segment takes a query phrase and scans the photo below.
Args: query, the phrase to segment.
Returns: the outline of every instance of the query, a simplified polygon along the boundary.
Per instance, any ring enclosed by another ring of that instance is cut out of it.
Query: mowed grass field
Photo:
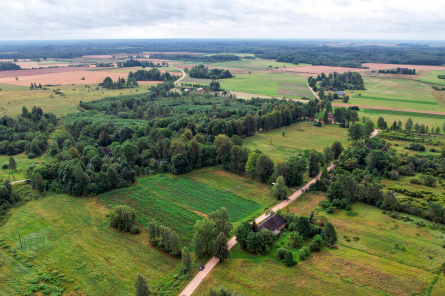
[[[444,102],[435,98],[434,93],[435,92],[431,87],[431,85],[414,80],[372,77],[368,77],[364,76],[366,90],[356,91],[358,90],[352,91],[355,93],[346,92],[350,99],[349,103],[352,105],[360,105],[386,107],[400,109],[412,109],[420,112],[423,111],[445,111],[445,106]]]
[[[78,112],[77,107],[80,101],[86,102],[99,99],[108,96],[116,96],[120,94],[135,94],[147,91],[148,86],[142,85],[139,88],[115,90],[109,90],[100,88],[96,91],[96,86],[92,86],[87,88],[83,85],[60,86],[48,87],[48,90],[29,90],[30,87],[0,84],[0,88],[4,90],[0,92],[0,114],[12,116],[21,114],[23,106],[26,106],[30,111],[33,106],[41,107],[44,112],[51,112],[57,115],[58,117],[71,112]],[[59,89],[64,95],[57,95],[53,90]]]
[[[342,210],[336,210],[335,215],[317,211],[318,202],[325,199],[325,194],[306,193],[289,206],[289,210],[299,215],[308,215],[314,209],[316,218],[328,219],[336,228],[339,250],[325,249],[321,252],[312,254],[309,259],[291,268],[285,267],[283,263],[261,256],[247,255],[243,258],[238,257],[240,251],[235,248],[230,252],[235,256],[216,266],[216,267],[198,288],[197,295],[202,295],[211,287],[223,286],[247,295],[276,295],[277,290],[282,295],[410,295],[415,292],[425,296],[432,285],[431,295],[445,295],[444,275],[440,275],[436,284],[432,286],[433,281],[437,276],[436,269],[445,260],[444,235],[441,231],[418,227],[415,223],[392,219],[378,208],[358,203],[354,204],[352,209],[357,215],[353,217],[349,216]],[[405,252],[395,248],[396,244],[405,247]],[[416,221],[422,219],[411,217]]]
[[[284,138],[281,133],[282,127],[264,132],[257,133],[253,136],[244,139],[243,146],[253,150],[258,149],[265,153],[275,161],[287,161],[290,157],[302,152],[307,149],[314,149],[321,152],[326,146],[330,146],[336,141],[341,142],[344,147],[347,145],[347,129],[341,128],[337,125],[324,125],[318,128],[311,123],[305,121],[291,124],[290,126],[284,127],[285,133]]]
[[[10,210],[10,216],[0,227],[0,237],[3,245],[0,249],[0,296],[25,295],[47,295],[38,293],[26,294],[32,288],[44,284],[51,288],[63,289],[63,295],[133,295],[136,274],[140,273],[148,279],[150,286],[166,289],[166,285],[171,286],[171,292],[176,290],[174,275],[181,267],[181,260],[173,258],[152,247],[148,241],[148,234],[143,227],[140,235],[124,233],[111,228],[109,219],[105,215],[112,210],[96,198],[77,198],[62,194],[51,193],[46,197],[42,197]],[[17,231],[20,231],[23,248],[21,247]]]
[[[24,152],[19,154],[12,156],[16,162],[17,166],[17,169],[9,175],[9,169],[5,169],[1,168],[2,164],[9,164],[9,160],[11,156],[4,155],[0,155],[0,175],[0,179],[5,179],[10,178],[11,182],[26,179],[25,174],[28,166],[36,162],[41,162],[44,156],[32,159],[28,159],[27,154],[26,156]]]
[[[439,85],[445,85],[445,79],[440,79],[439,80],[438,75],[445,75],[445,71],[443,70],[432,70],[418,79],[420,81],[431,83]]]
[[[232,222],[243,220],[260,213],[264,208],[269,206],[274,200],[269,187],[250,180],[246,177],[227,172],[220,169],[211,169],[207,168],[178,177],[166,174],[138,178],[138,184],[129,188],[112,191],[98,196],[98,198],[111,206],[125,204],[135,209],[138,223],[146,227],[152,220],[169,227],[176,232],[184,244],[190,244],[194,232],[193,227],[196,221],[214,211],[224,207],[230,212]],[[220,175],[224,175],[225,182],[218,182]],[[254,189],[257,185],[260,189]]]
[[[236,74],[234,78],[218,80],[222,88],[228,91],[233,91],[251,94],[253,95],[264,95],[274,97],[282,97],[284,96],[279,94],[280,87],[280,83],[290,83],[294,84],[293,95],[287,95],[287,97],[297,98],[306,97],[312,98],[313,96],[307,85],[307,77],[298,75],[277,73],[273,72],[269,73],[257,73],[253,72],[250,74]],[[187,83],[209,84],[212,80],[208,79],[200,79],[186,77],[180,82]]]

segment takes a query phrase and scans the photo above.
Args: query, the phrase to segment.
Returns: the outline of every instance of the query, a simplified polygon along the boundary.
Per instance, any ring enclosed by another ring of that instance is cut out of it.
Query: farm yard
[[[413,216],[414,222],[405,222],[391,218],[379,209],[364,204],[354,204],[353,208],[354,216],[350,216],[343,210],[338,210],[333,214],[327,214],[319,209],[318,203],[326,198],[324,194],[307,193],[289,206],[289,210],[299,215],[306,215],[315,209],[315,219],[326,219],[336,227],[339,240],[339,248],[332,250],[327,249],[314,255],[290,269],[273,257],[250,254],[235,247],[231,251],[231,258],[220,264],[208,275],[196,292],[199,296],[209,288],[222,285],[245,295],[271,295],[278,289],[284,294],[292,294],[295,290],[308,295],[321,295],[338,293],[342,295],[411,295],[416,292],[423,296],[431,288],[431,295],[440,295],[445,292],[443,284],[432,284],[437,276],[435,272],[438,265],[445,256],[443,233],[438,230],[431,230],[417,226],[415,222],[420,219]],[[403,246],[404,251],[397,249],[396,245]]]

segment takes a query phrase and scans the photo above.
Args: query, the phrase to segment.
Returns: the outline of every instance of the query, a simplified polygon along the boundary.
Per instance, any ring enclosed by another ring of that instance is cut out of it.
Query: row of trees
[[[20,66],[14,63],[10,62],[0,62],[0,71],[16,70],[20,70],[21,68]]]
[[[128,80],[133,80],[133,78],[137,81],[174,81],[180,78],[178,77],[180,76],[175,76],[170,74],[169,72],[161,73],[158,69],[154,68],[148,71],[144,70],[139,70],[134,73],[130,71],[128,76]]]
[[[409,132],[413,131],[417,132],[421,134],[429,134],[431,133],[440,134],[441,131],[439,127],[433,128],[435,127],[431,127],[431,129],[423,124],[415,123],[415,125],[413,121],[410,117],[405,123],[405,124],[401,121],[394,121],[392,125],[390,127],[388,124],[384,119],[383,117],[379,117],[377,121],[377,127],[380,129],[384,130],[388,129],[396,131],[401,131],[403,130],[403,126],[405,126],[405,130]],[[445,122],[443,125],[443,130],[445,130]]]
[[[135,77],[130,77],[126,80],[122,77],[123,78],[118,77],[117,81],[113,81],[112,77],[107,76],[103,81],[103,87],[109,89],[119,89],[137,87],[138,85],[137,81]]]
[[[340,73],[336,72],[330,73],[327,75],[324,73],[319,74],[315,79],[312,76],[308,78],[308,82],[311,87],[314,87],[316,82],[319,82],[320,87],[326,90],[343,90],[347,89],[356,90],[363,90],[365,89],[364,85],[364,81],[360,73],[354,72],[349,71],[349,72]]]
[[[391,74],[398,74],[415,75],[416,73],[416,69],[402,68],[398,67],[397,69],[379,70],[378,73]]]

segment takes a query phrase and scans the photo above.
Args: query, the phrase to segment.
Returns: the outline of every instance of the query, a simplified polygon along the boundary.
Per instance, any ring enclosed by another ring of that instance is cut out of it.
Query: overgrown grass
[[[432,70],[418,79],[420,81],[431,83],[439,85],[445,85],[445,79],[440,79],[439,80],[438,75],[445,75],[445,70]]]

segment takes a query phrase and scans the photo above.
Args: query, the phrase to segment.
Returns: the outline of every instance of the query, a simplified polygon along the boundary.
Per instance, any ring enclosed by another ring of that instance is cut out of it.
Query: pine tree
[[[33,90],[34,88],[33,82],[32,84],[31,82],[30,90]]]
[[[309,177],[315,177],[319,172],[318,156],[316,151],[311,151],[309,158],[309,172],[308,170]]]
[[[327,165],[325,164],[322,171],[320,179],[328,179],[329,177],[327,167]]]
[[[170,238],[170,244],[171,252],[173,256],[178,257],[181,255],[181,247],[180,243],[179,238],[175,232],[172,232]]]
[[[182,251],[182,260],[185,270],[187,270],[187,271],[191,269],[191,266],[192,262],[190,253],[186,247],[184,247]]]
[[[135,282],[136,294],[134,295],[139,296],[148,296],[152,293],[151,292],[148,286],[147,281],[141,274],[138,274],[137,277],[136,284]]]
[[[284,262],[287,267],[291,267],[294,266],[294,262],[293,255],[291,251],[288,251],[285,256],[284,261]]]
[[[11,171],[17,170],[16,169],[16,162],[14,158],[12,157],[10,157],[9,162],[8,169],[9,167],[9,178],[10,176]]]
[[[277,179],[275,184],[273,188],[273,194],[277,200],[282,200],[286,199],[287,195],[287,187],[285,184],[283,176],[279,176]]]
[[[229,258],[230,255],[227,242],[227,239],[223,232],[221,232],[218,236],[214,244],[214,250],[213,254],[215,258],[220,259],[218,260],[223,261],[223,259],[225,259]]]

